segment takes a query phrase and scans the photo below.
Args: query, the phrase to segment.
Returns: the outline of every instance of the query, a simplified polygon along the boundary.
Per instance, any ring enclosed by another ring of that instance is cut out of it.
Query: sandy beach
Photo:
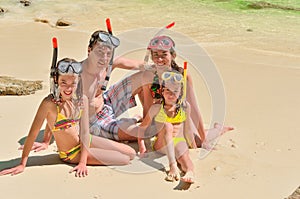
[[[226,97],[226,107],[225,124],[234,126],[235,130],[224,135],[219,139],[215,148],[205,157],[201,159],[202,149],[190,150],[196,173],[195,183],[190,186],[186,186],[178,182],[169,183],[164,180],[165,175],[156,165],[166,164],[166,157],[151,159],[152,163],[135,158],[130,165],[121,167],[89,166],[89,175],[84,178],[78,178],[68,172],[73,167],[61,162],[56,152],[55,142],[51,144],[47,150],[31,154],[28,165],[24,173],[14,176],[1,176],[0,196],[7,198],[89,198],[93,199],[122,198],[208,198],[215,199],[219,198],[250,199],[256,198],[273,199],[288,198],[300,185],[299,126],[300,94],[299,90],[300,80],[300,40],[298,32],[286,30],[290,22],[282,25],[282,32],[278,28],[272,32],[267,32],[265,27],[252,25],[254,33],[245,26],[235,29],[238,31],[229,31],[212,39],[209,34],[214,35],[218,34],[212,25],[203,28],[200,34],[204,37],[193,37],[196,32],[181,29],[180,18],[175,31],[186,34],[199,43],[213,62],[221,77]],[[26,136],[40,102],[49,92],[49,72],[52,55],[51,37],[58,37],[60,58],[67,57],[83,60],[87,55],[87,45],[90,33],[96,29],[95,25],[81,31],[78,23],[76,28],[52,28],[46,24],[31,21],[27,22],[5,21],[0,22],[0,44],[1,48],[0,63],[0,75],[26,80],[43,80],[43,89],[31,95],[21,96],[0,96],[0,124],[1,128],[0,151],[0,170],[18,164],[22,153],[17,149]],[[206,125],[209,126],[213,113],[210,95],[206,89],[202,80],[198,85],[197,74],[193,73],[198,101]],[[117,20],[115,15],[114,25],[116,33],[121,34],[128,30],[122,20]],[[124,76],[125,72],[118,70],[113,72],[110,84]],[[142,27],[135,21],[128,21],[130,29]],[[149,21],[149,27],[161,27],[161,24],[155,24],[154,19]],[[142,57],[133,53],[127,56],[138,59]],[[217,25],[218,19],[211,19],[211,24]],[[136,113],[142,110],[138,107],[129,113]],[[97,18],[103,21],[103,29],[105,17],[100,16]],[[171,20],[167,19],[162,22],[166,24]],[[210,23],[206,20],[202,25]],[[297,30],[292,25],[291,30]],[[239,32],[243,28],[243,33]]]

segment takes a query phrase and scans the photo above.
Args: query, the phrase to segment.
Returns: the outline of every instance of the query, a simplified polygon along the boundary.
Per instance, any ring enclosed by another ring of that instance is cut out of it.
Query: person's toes
[[[188,183],[192,183],[190,184],[194,183],[194,175],[192,171],[188,171],[181,179],[181,181]]]

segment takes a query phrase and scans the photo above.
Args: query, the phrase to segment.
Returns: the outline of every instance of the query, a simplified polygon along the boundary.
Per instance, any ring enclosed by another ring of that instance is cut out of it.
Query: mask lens
[[[82,72],[82,68],[81,64],[76,62],[77,63],[61,62],[60,62],[58,66],[58,70],[62,73],[74,73],[78,74]]]
[[[166,80],[170,79],[171,75],[171,73],[169,72],[164,72],[162,75],[162,79],[165,80]]]
[[[158,45],[159,41],[159,39],[156,39],[152,40],[152,42],[150,44],[151,47],[156,47]]]
[[[67,71],[69,63],[65,62],[60,62],[58,66],[58,70],[63,73],[65,73]]]
[[[76,73],[78,74],[82,72],[82,67],[80,63],[71,63],[70,65],[72,68],[75,74]]]
[[[112,42],[112,44],[116,47],[120,45],[120,42],[118,38],[117,37],[111,36],[110,38]]]
[[[99,38],[104,42],[107,42],[109,39],[109,35],[105,33],[100,32],[99,34]]]
[[[119,46],[120,42],[118,38],[107,33],[104,33],[100,32],[99,35],[100,40],[103,42],[111,42],[111,45],[112,43],[114,47],[115,47]]]
[[[162,39],[161,42],[164,46],[169,47],[170,45],[170,41],[167,39]]]
[[[174,77],[175,81],[180,82],[182,81],[182,75],[178,74],[175,74]]]

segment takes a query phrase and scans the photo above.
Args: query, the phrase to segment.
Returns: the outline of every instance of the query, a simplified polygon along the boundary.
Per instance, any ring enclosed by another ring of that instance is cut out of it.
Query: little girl
[[[89,134],[88,100],[86,96],[82,96],[82,88],[80,76],[82,69],[81,63],[69,58],[64,58],[58,62],[56,66],[51,69],[51,76],[52,84],[51,94],[44,98],[39,107],[26,140],[23,149],[21,161],[19,165],[12,168],[1,171],[0,175],[4,175],[9,174],[14,175],[23,172],[26,166],[29,154],[35,140],[46,118],[47,121],[47,127],[50,128],[56,141],[56,143],[61,160],[68,163],[78,164],[70,171],[75,173],[76,176],[83,177],[88,174],[86,165],[126,165],[135,155],[134,149],[124,144],[115,142],[110,140]]]
[[[192,148],[197,148],[191,128],[190,105],[186,102],[182,102],[183,90],[183,76],[177,72],[165,72],[161,75],[163,80],[161,93],[162,95],[162,104],[153,104],[140,126],[141,127],[138,141],[140,154],[142,155],[147,151],[144,141],[145,131],[154,119],[157,134],[152,148],[168,155],[170,169],[166,178],[167,181],[179,180],[180,176],[177,166],[177,162],[185,174],[181,179],[183,182],[194,183],[194,167],[189,155],[189,146]]]

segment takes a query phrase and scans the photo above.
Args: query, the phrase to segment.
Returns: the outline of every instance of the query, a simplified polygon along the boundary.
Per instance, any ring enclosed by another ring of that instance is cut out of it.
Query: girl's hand
[[[84,177],[88,175],[88,171],[86,165],[87,164],[81,163],[80,163],[70,171],[70,173],[75,172],[75,176],[78,177]]]
[[[25,168],[23,165],[18,165],[18,166],[8,169],[3,170],[0,172],[0,176],[5,175],[12,174],[10,175],[15,175],[23,172]]]
[[[32,148],[30,149],[35,151],[33,152],[38,152],[44,150],[46,150],[48,148],[49,144],[44,142],[42,143],[38,142],[34,142]],[[24,146],[25,145],[21,145],[18,149],[19,150],[23,150]]]

